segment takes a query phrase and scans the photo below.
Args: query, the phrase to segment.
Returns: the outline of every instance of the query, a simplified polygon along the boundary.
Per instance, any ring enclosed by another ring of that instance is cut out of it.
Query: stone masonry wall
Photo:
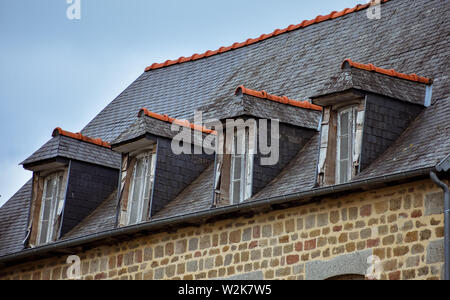
[[[378,255],[383,268],[382,279],[396,280],[419,279],[440,279],[442,273],[444,224],[442,191],[430,181],[421,181],[395,187],[325,199],[320,202],[259,215],[248,219],[243,218],[223,221],[198,227],[183,228],[174,233],[157,234],[122,243],[93,249],[78,254],[82,262],[82,279],[138,279],[207,279],[233,277],[243,279],[323,279],[339,275],[363,273],[370,266],[365,264],[368,254]],[[66,255],[0,270],[0,279],[66,279]]]

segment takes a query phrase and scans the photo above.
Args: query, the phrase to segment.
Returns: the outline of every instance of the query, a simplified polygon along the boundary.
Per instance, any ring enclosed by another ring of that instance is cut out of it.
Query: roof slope
[[[2,256],[23,250],[24,247],[23,243],[27,230],[28,216],[30,208],[30,199],[32,184],[32,180],[29,180],[5,205],[0,208],[0,255]]]
[[[214,173],[214,164],[211,164],[199,177],[178,196],[164,208],[153,217],[154,220],[159,219],[187,214],[207,210],[211,208],[212,202],[213,183]]]
[[[314,188],[315,184],[318,156],[320,133],[317,133],[297,155],[291,162],[282,172],[281,174],[250,200],[256,200],[267,199],[278,196],[292,194]]]
[[[117,201],[117,191],[113,192],[100,206],[69,232],[62,237],[64,239],[71,239],[101,232],[114,229],[116,223]]]
[[[450,96],[445,99],[442,99],[422,112],[419,116],[390,148],[366,169],[355,179],[365,179],[412,170],[437,166],[450,152]]]
[[[191,119],[195,109],[215,102],[219,99],[229,99],[237,86],[242,85],[255,90],[263,90],[276,95],[285,95],[292,99],[307,99],[315,94],[330,77],[340,72],[341,63],[348,58],[363,63],[371,63],[382,68],[396,70],[403,73],[418,73],[422,76],[434,78],[435,91],[433,99],[438,99],[446,95],[443,90],[447,83],[448,47],[448,42],[444,37],[448,36],[449,26],[449,2],[436,0],[416,0],[412,6],[409,0],[392,0],[382,5],[382,18],[378,20],[368,20],[365,11],[356,12],[345,16],[279,35],[252,45],[192,62],[188,62],[150,71],[144,73],[85,127],[82,133],[88,136],[99,137],[107,141],[112,141],[136,120],[136,112],[144,106],[151,111],[181,119]]]

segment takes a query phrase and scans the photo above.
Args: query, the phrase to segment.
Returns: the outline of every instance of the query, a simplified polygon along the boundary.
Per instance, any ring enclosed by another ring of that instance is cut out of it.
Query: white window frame
[[[37,243],[39,245],[44,245],[54,241],[57,230],[55,227],[57,221],[57,217],[61,214],[64,203],[65,193],[66,189],[65,174],[64,172],[57,172],[46,177],[44,181],[44,187],[41,201],[41,205],[38,230]],[[50,206],[49,218],[47,219],[46,237],[45,241],[41,241],[42,236],[44,228],[43,228],[45,205],[45,201],[51,201]],[[46,197],[49,183],[51,180],[55,180],[56,188],[51,196],[52,197]]]
[[[355,138],[357,123],[357,110],[355,106],[340,109],[337,114],[337,133],[336,138],[337,142],[336,163],[336,183],[341,184],[349,182],[352,178],[353,174],[353,153]],[[341,115],[349,112],[348,129],[348,152],[347,173],[347,177],[345,181],[341,181],[341,135],[342,137],[341,128]]]
[[[127,225],[132,225],[141,223],[147,220],[148,216],[148,209],[150,205],[151,196],[154,184],[155,174],[156,155],[155,148],[149,151],[136,156],[136,162],[134,167],[128,200],[127,213]],[[144,174],[143,178],[140,178],[141,182],[138,199],[138,203],[134,203],[133,199],[134,199],[135,188],[137,167],[140,161],[147,159],[145,166]],[[132,214],[132,209],[137,209],[137,219],[135,223],[131,218]],[[145,191],[145,187],[149,185],[148,191],[148,195],[144,195]]]
[[[239,204],[252,197],[252,191],[253,169],[256,140],[255,127],[251,125],[250,127],[240,128],[236,129],[233,135],[232,145],[230,181],[230,204]],[[240,183],[239,200],[234,199],[234,193],[235,185],[239,182]],[[239,167],[241,170],[239,179],[235,178],[235,167]],[[245,149],[244,153],[238,153],[237,142],[241,142],[241,149]],[[241,158],[241,162],[240,166],[236,166],[236,159]],[[239,134],[242,134],[244,131],[244,138],[238,138]]]

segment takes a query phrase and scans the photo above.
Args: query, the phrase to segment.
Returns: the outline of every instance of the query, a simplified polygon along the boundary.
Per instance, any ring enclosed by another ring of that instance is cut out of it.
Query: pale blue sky
[[[283,28],[317,16],[365,2],[365,0],[326,0],[318,1],[296,0],[236,0],[218,1],[194,0],[190,1],[168,0],[81,0],[81,20],[68,20],[66,16],[67,0],[0,0],[0,205],[10,198],[31,176],[31,172],[25,171],[18,164],[49,140],[52,130],[58,126],[77,133],[103,108],[143,72],[144,68],[150,64],[215,49],[271,32],[277,28]]]

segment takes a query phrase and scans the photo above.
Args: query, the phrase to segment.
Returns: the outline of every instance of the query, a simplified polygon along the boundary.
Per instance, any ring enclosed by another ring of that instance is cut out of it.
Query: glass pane
[[[148,219],[149,211],[149,206],[150,202],[149,198],[147,198],[143,200],[143,206],[142,215],[139,221],[144,221]]]
[[[42,221],[41,226],[41,230],[39,244],[45,244],[47,241],[48,222],[49,221]]]
[[[340,183],[343,183],[347,182],[348,178],[348,160],[344,160],[340,162]]]
[[[346,113],[341,113],[340,118],[340,135],[348,135],[349,133],[349,112],[344,112]]]
[[[346,136],[340,138],[340,159],[348,159],[349,157],[349,140],[348,136]]]
[[[60,176],[59,179],[58,196],[58,200],[63,200],[64,198],[64,189],[65,191],[64,187],[63,176]]]
[[[233,203],[236,204],[240,203],[241,201],[241,186],[239,181],[233,183]]]
[[[243,154],[248,154],[249,152],[249,140],[250,142],[249,133],[249,129],[247,128],[245,132],[245,153]]]
[[[43,201],[43,211],[42,220],[44,221],[48,221],[50,217],[51,205],[51,198],[44,198]]]
[[[148,216],[149,204],[151,194],[152,184],[152,178],[151,174],[152,166],[151,167],[152,161],[152,156],[148,157],[147,158],[147,164],[146,171],[145,184],[142,204],[141,205],[143,206],[141,219],[138,221],[146,220]]]
[[[53,189],[55,181],[55,179],[49,179],[48,181],[47,179],[46,193],[45,198],[51,198],[52,196]]]
[[[241,178],[242,169],[241,171],[242,165],[242,157],[238,156],[234,157],[234,179],[236,180],[240,180]]]
[[[140,202],[141,197],[142,189],[144,166],[144,159],[139,159],[136,163],[134,176],[133,181],[133,188],[132,193],[130,199],[129,208],[128,212],[130,216],[129,221],[130,224],[136,224],[138,220],[138,213]]]
[[[136,178],[141,178],[143,176],[144,166],[144,161],[145,160],[141,159],[136,162],[136,171],[135,175],[136,177],[134,178],[138,179]]]
[[[149,197],[151,185],[151,157],[147,157],[146,160],[145,176],[145,180],[144,195],[143,194],[144,199],[148,199]]]
[[[132,198],[132,202],[130,208],[130,222],[133,224],[137,222],[137,217],[139,205],[140,195],[142,183],[142,179],[140,178],[136,178],[134,184],[134,188]]]

